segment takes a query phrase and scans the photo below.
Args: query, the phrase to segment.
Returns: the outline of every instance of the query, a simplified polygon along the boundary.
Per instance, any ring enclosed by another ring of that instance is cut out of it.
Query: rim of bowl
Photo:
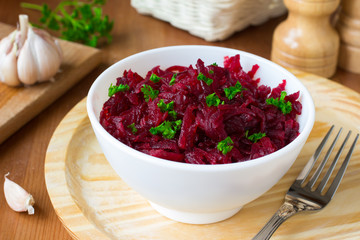
[[[179,45],[175,46],[170,46],[151,49],[134,54],[120,60],[112,65],[99,75],[92,84],[88,93],[87,102],[86,104],[88,116],[90,120],[92,127],[96,129],[105,139],[113,144],[118,145],[120,149],[124,150],[135,157],[154,164],[166,167],[200,171],[212,171],[227,170],[231,171],[240,168],[249,168],[262,163],[276,160],[281,155],[286,154],[286,152],[290,152],[295,148],[299,146],[300,142],[305,141],[310,133],[313,127],[315,119],[315,108],[313,100],[310,93],[300,80],[295,77],[292,73],[279,65],[269,60],[251,53],[236,49],[215,46],[199,45]],[[308,101],[309,102],[308,109],[308,117],[305,122],[303,130],[300,133],[293,141],[284,147],[272,153],[262,157],[241,162],[233,163],[208,165],[200,164],[195,164],[173,161],[155,157],[139,151],[128,146],[115,138],[103,128],[94,113],[91,100],[96,88],[100,81],[99,81],[105,73],[117,67],[122,63],[134,58],[144,55],[151,54],[154,52],[166,51],[178,48],[202,48],[231,50],[236,51],[241,55],[239,56],[246,55],[260,61],[264,61],[276,69],[276,71],[281,71],[285,73],[298,81],[302,89],[299,89]]]

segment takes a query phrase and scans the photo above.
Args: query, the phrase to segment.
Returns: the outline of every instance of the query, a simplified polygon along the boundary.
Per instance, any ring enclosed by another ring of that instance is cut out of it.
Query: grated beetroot
[[[267,86],[259,85],[260,79],[253,79],[259,66],[255,64],[249,72],[245,72],[240,65],[240,56],[236,55],[232,57],[224,57],[224,68],[213,64],[206,67],[201,59],[197,60],[196,67],[173,66],[164,70],[157,66],[150,70],[144,78],[130,70],[124,71],[123,76],[118,78],[116,85],[122,84],[130,86],[127,91],[117,92],[104,103],[100,116],[100,123],[112,136],[130,147],[150,155],[164,159],[180,162],[196,164],[221,164],[239,162],[262,157],[284,147],[296,138],[299,133],[299,125],[296,119],[297,115],[301,114],[302,105],[298,100],[299,92],[286,96],[284,100],[292,103],[292,111],[286,115],[277,107],[266,103],[267,98],[280,98],[281,92],[285,90],[286,80],[273,89]],[[173,121],[182,120],[181,127],[176,133],[174,138],[168,139],[159,134],[150,134],[150,129],[158,126],[165,121]],[[238,93],[230,100],[225,96],[224,89],[235,86],[238,81],[246,89]],[[159,91],[158,96],[146,102],[142,90],[145,84]],[[219,142],[230,136],[233,142],[231,150],[225,154],[217,148]],[[176,113],[176,119],[167,111],[163,111],[159,108],[158,104],[161,99],[167,104],[174,101],[173,109]],[[206,97],[212,93],[216,94],[222,103],[217,106],[207,106]],[[248,136],[255,133],[262,133],[266,135],[257,141],[251,141]],[[197,80],[200,73],[214,81],[208,85],[205,81]],[[160,81],[154,82],[149,79],[152,74],[160,77]],[[175,83],[170,81],[175,77]]]

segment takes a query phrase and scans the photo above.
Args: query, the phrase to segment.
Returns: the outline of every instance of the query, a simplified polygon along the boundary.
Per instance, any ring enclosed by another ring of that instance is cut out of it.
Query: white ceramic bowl
[[[106,158],[117,173],[128,185],[144,197],[158,212],[174,220],[187,223],[200,224],[211,223],[227,219],[239,211],[244,205],[257,198],[275,185],[291,166],[300,152],[309,135],[314,123],[315,112],[313,101],[308,91],[298,79],[285,69],[266,59],[239,50],[209,46],[175,46],[155,49],[139,53],[126,58],[116,63],[104,71],[94,82],[88,94],[87,103],[88,115],[97,138]],[[99,123],[99,114],[104,103],[108,98],[107,94],[110,83],[116,83],[116,78],[122,75],[123,71],[131,69],[143,76],[153,67],[159,65],[164,68],[174,65],[181,65],[188,66],[195,63],[199,57],[208,65],[215,62],[222,66],[224,56],[232,56],[240,53],[241,64],[246,72],[255,64],[261,66],[254,77],[261,77],[261,83],[275,88],[283,79],[287,80],[286,92],[290,94],[300,90],[300,100],[303,106],[302,113],[298,118],[300,126],[300,135],[292,142],[284,148],[266,156],[254,160],[238,163],[214,165],[197,165],[170,161],[157,158],[140,152],[129,147],[112,137]]]

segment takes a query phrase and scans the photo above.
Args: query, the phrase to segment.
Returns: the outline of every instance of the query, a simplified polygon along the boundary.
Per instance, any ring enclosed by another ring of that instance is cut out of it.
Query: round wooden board
[[[305,164],[330,126],[334,124],[338,127],[343,126],[345,131],[360,132],[360,94],[324,78],[296,71],[291,71],[305,84],[312,94],[316,108],[316,121],[312,132],[299,157],[289,171],[272,189],[256,200],[244,206],[242,210],[232,218],[218,223],[205,225],[194,225],[178,223],[160,215],[149,205],[145,199],[127,186],[116,174],[106,160],[97,142],[86,113],[86,100],[84,99],[67,114],[56,130],[49,144],[45,162],[45,176],[48,193],[57,214],[71,235],[76,239],[157,239],[161,240],[176,239],[196,240],[201,239],[250,239],[256,234],[283,202],[285,193]],[[277,230],[272,239],[357,239],[360,234],[360,151],[358,142],[343,180],[334,198],[326,208],[317,212],[300,213],[287,221]]]

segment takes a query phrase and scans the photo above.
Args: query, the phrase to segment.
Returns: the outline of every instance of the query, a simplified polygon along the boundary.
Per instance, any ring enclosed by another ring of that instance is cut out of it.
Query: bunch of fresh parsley
[[[61,38],[69,41],[78,42],[89,46],[96,47],[99,45],[99,40],[105,38],[109,44],[112,40],[112,37],[110,33],[113,27],[113,21],[110,21],[108,16],[103,16],[102,7],[106,2],[106,0],[90,0],[86,1],[70,0],[64,0],[58,4],[56,8],[53,11],[45,2],[43,5],[39,5],[30,3],[21,3],[21,7],[39,11],[43,14],[39,20],[41,24],[33,24],[40,28],[45,28],[56,31],[60,31],[61,35]]]

